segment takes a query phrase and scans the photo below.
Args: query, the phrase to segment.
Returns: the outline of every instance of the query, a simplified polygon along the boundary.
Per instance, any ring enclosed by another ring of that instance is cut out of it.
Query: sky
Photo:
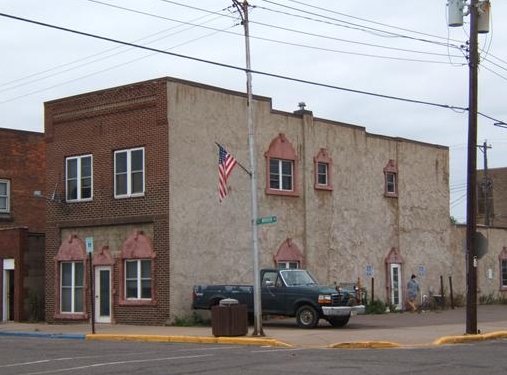
[[[450,213],[460,222],[466,222],[466,190],[468,134],[468,111],[469,75],[466,46],[470,28],[470,17],[465,14],[463,27],[448,27],[446,0],[392,2],[383,0],[326,1],[322,0],[250,0],[249,17],[251,65],[253,94],[272,98],[273,109],[290,112],[297,109],[300,101],[317,117],[365,127],[368,133],[404,138],[450,147]],[[97,90],[168,76],[202,83],[242,92],[246,91],[244,30],[232,0],[142,0],[5,0],[0,3],[0,45],[2,52],[0,63],[0,128],[44,132],[44,102]],[[495,125],[499,121],[507,122],[507,107],[503,96],[507,88],[507,23],[501,21],[507,14],[507,0],[491,0],[489,32],[479,35],[480,63],[478,83],[479,113],[477,136],[478,145],[487,142],[488,168],[507,167],[507,128]],[[482,170],[485,154],[477,149],[477,166]],[[110,40],[106,40],[63,30],[64,28]],[[115,43],[112,39],[153,50]],[[26,20],[52,25],[58,29],[30,22]],[[274,75],[301,80],[275,78]]]

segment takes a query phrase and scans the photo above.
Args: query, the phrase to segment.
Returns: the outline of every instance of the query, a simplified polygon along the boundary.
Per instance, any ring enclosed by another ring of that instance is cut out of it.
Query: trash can
[[[245,336],[248,332],[247,306],[244,304],[239,304],[239,301],[234,299],[222,299],[218,305],[211,307],[211,313],[212,333],[215,337],[224,336]]]

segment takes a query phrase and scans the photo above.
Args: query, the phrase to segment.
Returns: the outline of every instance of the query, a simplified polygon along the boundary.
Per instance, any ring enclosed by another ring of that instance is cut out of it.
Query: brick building
[[[96,322],[163,324],[190,313],[191,286],[198,283],[253,283],[250,218],[250,176],[237,166],[228,180],[229,193],[220,204],[218,198],[218,150],[215,142],[221,143],[244,167],[249,165],[245,94],[171,78],[161,78],[52,101],[45,103],[45,124],[47,168],[46,186],[56,186],[57,202],[48,204],[46,234],[46,321],[90,319],[91,310],[90,287],[95,288]],[[256,96],[253,101],[258,182],[257,191],[260,216],[277,216],[277,223],[259,226],[260,267],[307,267],[324,283],[360,281],[366,286],[374,285],[376,296],[402,308],[407,276],[418,271],[425,288],[438,287],[440,275],[453,266],[449,254],[449,227],[448,148],[404,139],[368,134],[363,127],[317,118],[303,107],[293,113],[273,110],[270,98]],[[91,267],[95,270],[92,282],[88,276]]]
[[[40,133],[6,129],[0,129],[0,287],[1,292],[0,309],[3,321],[13,320],[18,321],[43,318],[44,286],[44,257],[45,201],[34,196],[34,191],[43,191],[45,187],[45,150],[44,135]]]

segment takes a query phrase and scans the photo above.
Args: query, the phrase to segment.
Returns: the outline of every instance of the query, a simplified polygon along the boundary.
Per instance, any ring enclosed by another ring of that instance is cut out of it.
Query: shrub
[[[367,304],[366,307],[366,314],[385,314],[387,305],[382,301],[377,299],[376,299]]]
[[[209,322],[204,319],[195,312],[192,312],[192,314],[185,316],[181,317],[175,316],[173,325],[176,326],[188,327],[191,326],[202,326],[209,325]]]

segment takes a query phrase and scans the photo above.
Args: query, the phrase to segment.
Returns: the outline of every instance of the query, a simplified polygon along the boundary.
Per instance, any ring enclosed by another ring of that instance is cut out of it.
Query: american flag
[[[237,162],[221,145],[217,144],[219,148],[218,172],[219,178],[219,202],[222,202],[223,198],[227,195],[228,191],[227,186],[227,180]]]

